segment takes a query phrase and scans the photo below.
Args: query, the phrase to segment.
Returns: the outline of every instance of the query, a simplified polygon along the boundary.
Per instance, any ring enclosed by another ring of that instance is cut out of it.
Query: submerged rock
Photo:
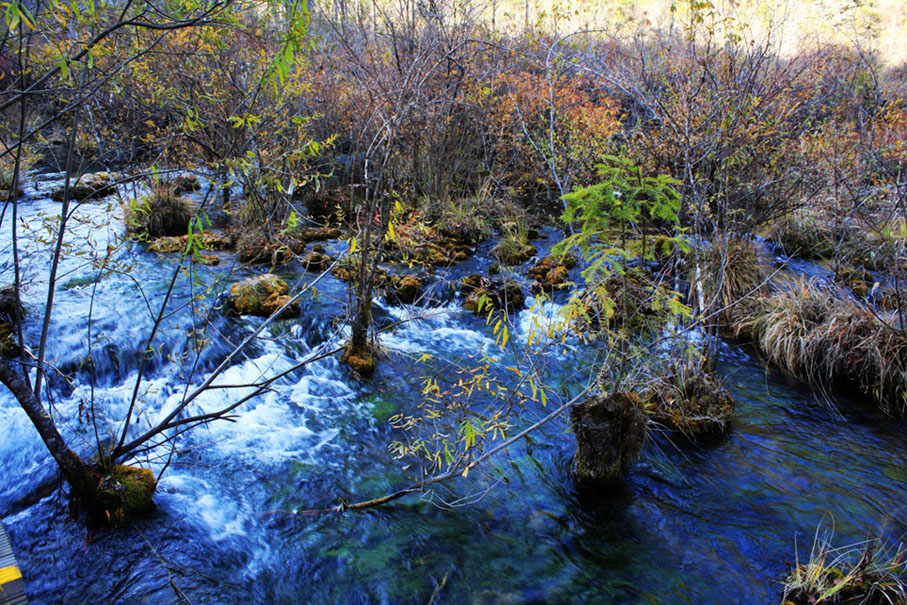
[[[112,194],[116,191],[116,187],[112,182],[110,173],[105,172],[83,174],[79,179],[70,183],[69,198],[73,200],[82,201],[90,198],[94,199],[104,197]],[[64,201],[64,186],[60,185],[52,190],[50,196],[52,200],[60,202]]]
[[[609,482],[621,478],[627,471],[641,450],[646,430],[646,418],[640,398],[635,393],[617,393],[613,395],[601,395],[595,396],[572,408],[570,416],[577,443],[577,449],[574,460],[577,473],[584,480],[595,482]]]
[[[229,297],[229,304],[231,309],[238,314],[268,317],[292,299],[288,294],[289,288],[286,282],[275,275],[268,273],[244,280],[232,286]],[[300,312],[299,302],[295,300],[280,314],[279,318],[286,318],[298,316]]]

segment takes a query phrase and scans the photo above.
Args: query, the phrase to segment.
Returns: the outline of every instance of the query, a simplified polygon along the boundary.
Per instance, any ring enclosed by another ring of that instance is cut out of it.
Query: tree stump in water
[[[620,478],[625,474],[641,449],[645,435],[646,419],[640,398],[632,393],[618,393],[608,396],[601,395],[593,397],[572,408],[570,415],[577,442],[577,451],[575,455],[575,464],[578,475],[584,480],[595,482],[609,482]]]

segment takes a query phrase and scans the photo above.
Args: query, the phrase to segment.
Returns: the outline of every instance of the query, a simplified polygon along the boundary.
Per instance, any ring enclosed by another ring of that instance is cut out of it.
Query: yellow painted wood
[[[7,583],[23,578],[20,571],[17,566],[9,566],[7,567],[0,568],[0,586]]]

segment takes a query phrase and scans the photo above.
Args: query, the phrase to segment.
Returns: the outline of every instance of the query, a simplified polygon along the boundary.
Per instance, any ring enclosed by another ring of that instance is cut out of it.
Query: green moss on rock
[[[155,480],[154,475],[150,469],[139,468],[123,465],[117,465],[112,468],[108,474],[101,477],[97,490],[97,500],[99,512],[104,514],[108,522],[115,525],[125,523],[146,515],[154,510],[153,496],[155,489]]]
[[[359,374],[364,375],[369,375],[373,373],[376,367],[376,361],[374,356],[371,351],[353,351],[351,347],[347,347],[342,354],[340,358],[341,363],[347,364],[352,369]]]
[[[268,317],[292,299],[288,296],[289,288],[284,280],[273,274],[267,273],[241,281],[233,285],[230,291],[229,302],[230,308],[238,314]],[[283,312],[279,317],[286,318],[298,316],[300,311],[298,301],[293,301]]]

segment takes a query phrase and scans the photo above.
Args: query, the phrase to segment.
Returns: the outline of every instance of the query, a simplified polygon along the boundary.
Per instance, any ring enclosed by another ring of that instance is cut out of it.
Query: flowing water
[[[127,528],[91,532],[71,518],[50,458],[16,401],[4,391],[0,398],[0,508],[33,603],[176,603],[179,589],[193,603],[421,603],[628,602],[659,603],[777,603],[782,579],[798,551],[807,554],[818,524],[834,525],[837,543],[848,543],[879,535],[893,541],[907,534],[907,446],[904,423],[885,418],[859,402],[840,401],[839,412],[796,383],[768,371],[748,348],[723,344],[719,369],[737,402],[732,431],[725,441],[700,447],[653,436],[623,484],[603,491],[581,487],[570,472],[574,441],[566,419],[557,419],[482,470],[437,491],[447,501],[466,498],[447,508],[413,496],[380,509],[319,517],[272,516],[266,511],[314,508],[379,496],[407,484],[406,474],[386,449],[394,434],[385,420],[394,413],[414,410],[420,396],[420,376],[494,349],[494,336],[483,320],[461,311],[444,281],[487,268],[487,246],[476,257],[440,276],[434,290],[440,311],[423,320],[400,323],[381,338],[391,353],[371,379],[357,379],[332,357],[312,363],[235,411],[232,422],[215,423],[184,436],[158,487],[156,514]],[[121,272],[103,275],[82,256],[92,246],[100,257],[122,230],[122,214],[114,203],[83,204],[75,213],[49,338],[50,361],[70,379],[53,379],[53,407],[68,438],[87,454],[97,438],[86,421],[93,401],[103,439],[119,426],[129,403],[146,339],[175,267],[175,258],[152,255],[139,243],[111,249],[107,263]],[[231,282],[261,270],[234,266],[227,255],[221,267],[194,266],[194,282],[180,280],[140,387],[141,418],[158,418],[179,400],[188,384],[197,386],[263,320],[214,312],[206,332],[192,331]],[[317,285],[317,295],[302,298],[302,318],[279,322],[232,364],[218,384],[240,384],[287,369],[323,345],[343,338],[335,321],[347,298],[345,285],[329,277]],[[37,340],[48,265],[45,224],[60,208],[45,197],[50,181],[31,186],[19,210],[23,238],[28,340]],[[596,352],[568,343],[548,367],[548,379],[567,395],[578,390]],[[243,393],[241,388],[203,394],[193,409],[210,410]],[[386,326],[410,317],[407,310],[379,300],[375,319]],[[12,281],[8,228],[3,234],[3,282]],[[312,278],[291,264],[279,271],[292,285]],[[531,322],[528,309],[516,318],[522,336]],[[208,340],[196,365],[193,353],[196,337]],[[423,351],[434,355],[428,364],[416,361]],[[154,458],[152,468],[159,471],[166,461]]]

